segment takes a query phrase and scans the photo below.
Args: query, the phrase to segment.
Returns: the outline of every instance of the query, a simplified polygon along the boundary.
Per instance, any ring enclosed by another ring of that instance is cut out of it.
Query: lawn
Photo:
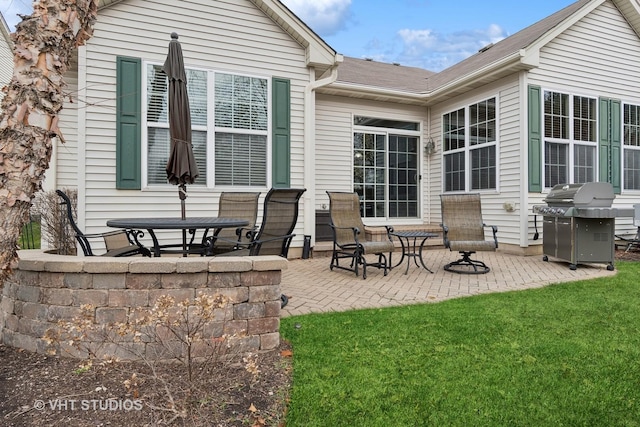
[[[619,272],[615,277],[554,285],[539,289],[462,298],[424,305],[289,317],[282,320],[281,333],[294,347],[294,377],[286,426],[543,426],[639,426],[640,422],[640,289],[638,281],[640,262],[617,262]]]
[[[41,226],[40,221],[31,221],[24,226],[21,234],[18,240],[18,244],[21,249],[40,249],[41,233]]]

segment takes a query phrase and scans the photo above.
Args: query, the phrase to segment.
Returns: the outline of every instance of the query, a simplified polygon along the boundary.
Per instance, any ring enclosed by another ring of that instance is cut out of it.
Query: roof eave
[[[323,88],[318,92],[336,96],[341,96],[387,102],[426,106],[435,104],[465,93],[478,87],[491,83],[521,70],[529,70],[538,66],[539,58],[539,53],[538,49],[526,50],[522,49],[512,54],[462,77],[452,81],[432,91],[426,92],[412,92],[375,87],[344,82],[336,82],[327,87]]]
[[[340,56],[325,42],[284,5],[280,1],[274,0],[250,0],[254,5],[268,16],[298,43],[305,49],[306,66],[315,68],[321,73],[340,62]],[[98,0],[98,8],[102,9],[121,2],[124,0]]]
[[[335,96],[342,96],[352,98],[364,99],[383,102],[389,102],[412,105],[426,105],[426,98],[424,93],[420,93],[389,89],[342,82],[335,82],[328,86],[318,89],[319,93]]]
[[[521,49],[499,60],[477,69],[473,73],[467,74],[435,89],[426,94],[429,105],[444,101],[465,93],[476,88],[493,82],[519,71],[532,69],[537,67],[539,63],[539,51],[536,49],[529,50]]]
[[[290,10],[279,1],[271,0],[250,0],[253,4],[261,10],[268,16],[298,43],[305,48],[305,57],[307,66],[316,68],[320,73],[340,62],[340,55],[312,30]]]

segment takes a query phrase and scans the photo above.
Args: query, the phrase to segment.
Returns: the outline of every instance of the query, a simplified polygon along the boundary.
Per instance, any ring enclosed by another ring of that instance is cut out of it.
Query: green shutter
[[[290,188],[290,150],[291,132],[290,125],[290,80],[284,79],[274,78],[272,83],[273,95],[272,105],[273,117],[273,131],[272,140],[273,146],[272,157],[273,161],[272,176],[273,181],[272,186],[275,188]]]
[[[611,136],[610,140],[611,148],[611,182],[616,194],[621,194],[621,174],[622,170],[621,163],[621,151],[622,147],[621,134],[621,123],[622,119],[621,104],[620,100],[611,100],[611,112],[610,116],[611,120],[611,127],[610,132]]]
[[[610,100],[605,98],[599,98],[599,118],[598,122],[599,130],[598,135],[599,133],[598,151],[599,155],[599,176],[598,181],[603,182],[609,182],[610,164],[610,144],[609,137],[610,139],[609,131],[610,125],[609,121],[610,113]]]
[[[116,105],[116,189],[141,189],[141,62],[140,58],[117,57],[117,73],[116,90],[117,94]]]
[[[542,192],[542,124],[541,91],[541,87],[530,85],[528,89],[528,180],[529,192]]]
[[[598,145],[599,157],[599,182],[611,182],[615,193],[619,194],[621,190],[621,104],[619,100],[615,100],[604,98],[599,98],[599,141]]]

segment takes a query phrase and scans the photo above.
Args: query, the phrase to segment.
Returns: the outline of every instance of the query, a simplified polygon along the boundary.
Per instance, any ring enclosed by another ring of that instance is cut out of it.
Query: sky
[[[490,43],[494,43],[566,7],[576,0],[543,0],[529,1],[499,0],[283,0],[281,1],[337,52],[347,56],[422,68],[432,71],[440,71],[464,59]],[[32,0],[0,0],[0,10],[11,31],[20,19],[16,13],[31,14]]]

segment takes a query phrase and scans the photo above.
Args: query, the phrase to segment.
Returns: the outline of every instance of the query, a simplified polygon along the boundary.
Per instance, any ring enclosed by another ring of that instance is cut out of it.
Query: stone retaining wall
[[[48,329],[57,327],[58,320],[71,320],[81,314],[81,306],[87,304],[94,307],[93,320],[96,325],[107,325],[128,320],[138,308],[151,308],[161,295],[173,296],[177,302],[185,300],[192,302],[200,295],[224,295],[230,303],[206,330],[210,338],[231,334],[241,337],[235,342],[241,352],[256,352],[279,347],[280,297],[281,270],[287,268],[287,260],[276,256],[244,257],[128,258],[80,257],[47,254],[38,250],[20,251],[20,260],[16,272],[4,285],[0,307],[0,328],[3,344],[41,353],[48,352],[47,344],[43,337]],[[114,354],[104,354],[124,358],[132,358],[112,347]],[[151,347],[156,343],[145,342],[139,345]]]

